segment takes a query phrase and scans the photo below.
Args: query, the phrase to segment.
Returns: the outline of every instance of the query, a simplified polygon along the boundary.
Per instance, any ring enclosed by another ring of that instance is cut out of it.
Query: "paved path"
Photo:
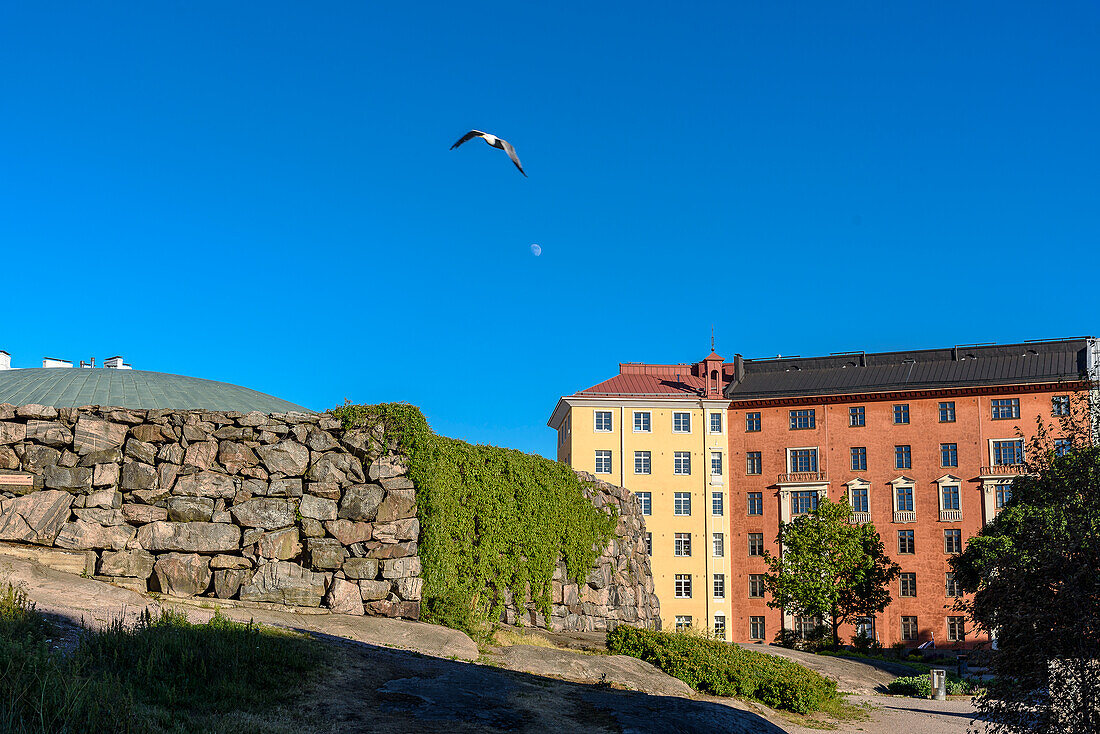
[[[976,710],[970,698],[942,701],[875,695],[852,695],[848,699],[854,703],[869,704],[872,708],[870,720],[838,723],[836,732],[863,732],[867,734],[968,734]],[[820,734],[820,729],[802,727],[785,722],[782,727],[792,734]]]

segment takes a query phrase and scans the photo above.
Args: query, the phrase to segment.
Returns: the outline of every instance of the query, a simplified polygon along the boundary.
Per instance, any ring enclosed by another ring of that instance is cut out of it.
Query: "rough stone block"
[[[288,527],[282,529],[265,532],[257,542],[257,549],[260,555],[265,558],[279,560],[289,560],[301,555],[302,547],[299,541],[299,535],[297,527]]]
[[[221,569],[213,571],[213,578],[215,594],[218,598],[227,599],[233,598],[238,593],[241,586],[251,578],[252,572],[250,568],[242,569]]]
[[[236,522],[245,527],[255,527],[271,530],[295,524],[298,506],[298,501],[290,499],[270,498],[259,497],[251,499],[233,506],[230,511]]]
[[[387,559],[382,562],[382,577],[388,579],[392,579],[419,576],[421,572],[421,562],[419,557],[407,557],[409,558]]]
[[[156,489],[157,485],[157,473],[155,468],[151,465],[139,462],[133,462],[123,466],[121,474],[121,487],[127,491]]]
[[[183,464],[185,466],[195,467],[202,470],[208,470],[213,467],[218,453],[219,447],[216,441],[200,441],[190,444],[186,449]]]
[[[44,490],[16,498],[0,500],[0,540],[25,542],[40,545],[52,545],[69,517],[73,498],[68,492],[56,490]]]
[[[146,524],[151,522],[168,520],[168,512],[166,508],[150,505],[132,504],[123,504],[121,509],[123,516],[127,522],[136,525]]]
[[[202,471],[198,473],[179,477],[172,490],[174,494],[184,496],[196,496],[229,499],[233,497],[237,489],[237,482],[230,476],[209,471]]]
[[[72,444],[73,438],[72,432],[62,422],[30,420],[26,426],[26,440],[57,448],[66,447]]]
[[[314,569],[323,570],[330,570],[339,569],[347,554],[343,545],[337,540],[333,538],[310,538],[306,543],[310,564]]]
[[[78,519],[107,526],[120,525],[124,525],[128,523],[120,509],[109,509],[98,507],[90,508],[74,508],[73,512]]]
[[[117,490],[113,488],[92,491],[85,500],[85,507],[96,507],[108,509],[116,509],[121,508],[123,498],[121,493]]]
[[[353,579],[372,580],[377,578],[380,565],[378,559],[366,558],[349,558],[344,562],[343,569],[346,578]]]
[[[322,521],[337,519],[338,506],[336,501],[310,495],[304,495],[301,500],[299,511],[303,518],[311,518]]]
[[[383,500],[384,491],[379,485],[361,484],[348,487],[344,494],[339,506],[338,518],[354,521],[371,521],[376,518],[379,507]]]
[[[128,577],[144,579],[148,578],[152,575],[155,559],[152,554],[142,550],[126,550],[122,551],[104,551],[99,562],[97,572],[102,575]]]
[[[325,591],[325,576],[321,573],[316,573],[290,562],[277,561],[261,565],[255,572],[249,582],[240,588],[240,599],[247,601],[262,601],[286,604],[294,606],[319,607]]]
[[[374,526],[373,535],[374,540],[385,542],[415,541],[419,539],[420,525],[418,518],[410,518],[386,523],[376,522]]]
[[[418,577],[411,577],[409,578],[399,578],[394,581],[394,589],[397,594],[402,600],[411,601],[420,601],[422,592],[423,580]]]
[[[77,467],[70,468],[59,466],[47,466],[43,472],[44,486],[50,489],[60,489],[75,492],[80,492],[90,489],[92,485],[92,472],[91,468]]]
[[[4,422],[0,424],[0,444],[10,444],[23,442],[26,438],[26,425],[21,423],[12,423]]]
[[[390,592],[391,588],[391,582],[384,580],[369,580],[365,579],[359,581],[359,584],[361,596],[364,601],[376,601],[386,599]]]
[[[134,438],[130,438],[125,445],[124,454],[138,461],[151,465],[155,464],[157,452],[157,448],[151,443],[138,440]]]
[[[114,463],[108,464],[94,464],[92,485],[95,487],[114,486],[118,484],[120,479],[120,468],[118,464]]]
[[[364,612],[364,607],[360,587],[355,583],[340,579],[334,579],[325,598],[325,603],[333,612],[361,616]]]
[[[168,519],[173,522],[207,522],[211,521],[215,505],[215,500],[208,497],[175,496],[168,499],[167,505]]]
[[[73,441],[76,452],[82,455],[114,448],[121,448],[129,426],[112,423],[83,414],[77,421]]]
[[[189,553],[213,553],[236,552],[240,549],[241,530],[235,525],[199,522],[182,523],[162,522],[154,522],[142,526],[138,529],[137,540],[142,548],[152,551],[179,551]]]
[[[161,592],[173,596],[188,597],[202,594],[209,588],[212,576],[207,558],[196,554],[169,553],[159,557],[153,567]]]
[[[392,618],[401,618],[413,620],[418,620],[420,615],[420,603],[407,601],[391,601],[384,600],[370,602],[366,604],[366,610],[367,614]]]
[[[349,545],[370,540],[372,536],[373,524],[368,522],[353,522],[349,520],[338,519],[325,522],[324,525],[329,534],[336,538],[344,545]]]
[[[65,523],[54,542],[57,547],[76,550],[100,549],[122,550],[126,548],[129,541],[135,537],[136,530],[129,525],[105,526],[82,520]]]
[[[287,476],[302,476],[306,471],[309,465],[309,450],[303,445],[291,440],[286,440],[273,445],[258,447],[256,451],[265,468],[272,473],[280,473]]]

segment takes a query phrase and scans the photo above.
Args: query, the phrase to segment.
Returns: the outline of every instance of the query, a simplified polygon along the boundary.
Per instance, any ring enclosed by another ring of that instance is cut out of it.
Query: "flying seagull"
[[[526,177],[519,159],[513,146],[506,141],[494,135],[476,130],[471,130],[459,139],[455,144],[451,146],[451,150],[476,137],[480,137],[489,145],[506,152],[519,171]]]

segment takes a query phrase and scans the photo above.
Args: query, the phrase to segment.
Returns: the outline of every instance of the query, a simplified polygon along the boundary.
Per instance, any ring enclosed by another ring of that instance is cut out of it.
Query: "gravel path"
[[[836,732],[863,732],[867,734],[966,734],[974,720],[975,708],[970,698],[941,701],[877,695],[852,695],[848,699],[854,703],[868,704],[873,708],[870,719],[865,721],[838,723]],[[820,734],[820,729],[812,729],[786,723],[782,726],[791,734]]]

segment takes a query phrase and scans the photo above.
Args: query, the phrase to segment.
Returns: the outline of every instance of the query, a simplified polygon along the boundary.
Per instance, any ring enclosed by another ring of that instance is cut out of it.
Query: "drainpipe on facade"
[[[712,625],[711,603],[712,591],[712,579],[709,560],[713,549],[708,541],[709,529],[707,520],[709,516],[707,503],[709,488],[709,481],[710,469],[707,442],[708,418],[705,400],[700,400],[701,416],[700,428],[702,448],[702,476],[703,482],[702,503],[702,522],[704,530],[701,544],[704,555],[704,574],[703,587],[706,616],[704,630],[709,635],[713,632]]]

